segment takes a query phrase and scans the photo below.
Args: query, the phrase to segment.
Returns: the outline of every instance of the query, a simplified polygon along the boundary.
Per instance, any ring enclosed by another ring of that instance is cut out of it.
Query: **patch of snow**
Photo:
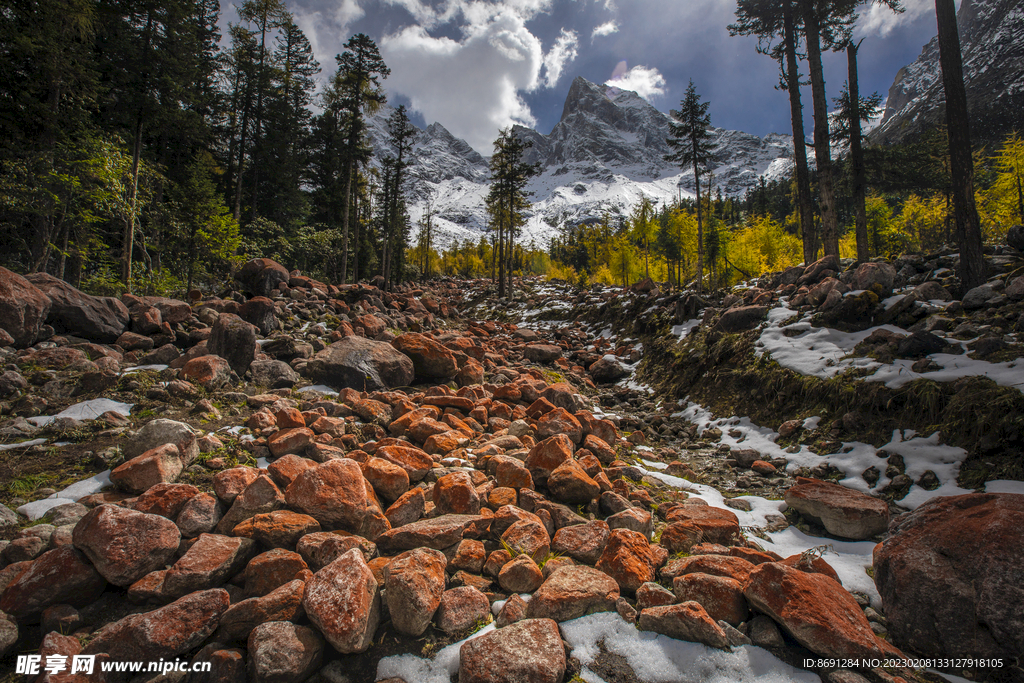
[[[105,487],[111,485],[110,475],[111,471],[108,469],[87,479],[72,484],[63,490],[49,497],[52,498],[68,498],[76,501],[85,496],[98,493]]]
[[[886,460],[876,455],[882,451],[903,456],[906,466],[906,474],[916,482],[928,469],[934,472],[940,481],[940,487],[932,492],[913,484],[908,495],[896,503],[914,510],[929,499],[939,496],[958,495],[971,492],[956,485],[960,465],[967,455],[963,449],[940,444],[940,433],[936,432],[927,437],[915,435],[912,431],[894,431],[891,441],[879,448],[860,442],[844,442],[837,453],[817,455],[806,446],[800,446],[798,452],[792,453],[775,444],[779,434],[771,429],[756,425],[747,417],[714,418],[710,412],[701,406],[691,403],[685,409],[671,417],[685,419],[697,425],[700,430],[711,427],[728,425],[740,434],[734,438],[725,429],[720,441],[732,447],[755,449],[763,455],[762,459],[785,458],[788,462],[787,470],[791,472],[800,467],[814,467],[824,462],[843,472],[842,486],[870,494],[883,488],[891,481],[884,473]],[[874,486],[869,486],[862,476],[863,472],[873,466],[882,472]]]
[[[992,493],[1012,493],[1024,495],[1024,482],[1020,481],[1004,480],[989,481],[985,485],[985,492]]]
[[[495,630],[495,626],[493,622],[467,638],[452,644],[442,649],[431,660],[409,654],[387,657],[380,660],[377,669],[376,680],[395,677],[418,683],[449,683],[452,676],[458,673],[460,648],[466,642]]]
[[[673,326],[671,330],[672,334],[680,340],[686,338],[691,331],[701,323],[700,319],[691,319],[682,324]]]
[[[818,683],[820,677],[810,672],[795,668],[779,660],[766,650],[753,646],[740,646],[729,651],[717,650],[700,644],[678,640],[651,632],[640,631],[613,612],[603,612],[560,623],[561,633],[572,649],[570,655],[577,658],[585,668],[593,663],[600,653],[600,645],[610,652],[623,657],[640,679],[648,683]]]
[[[24,447],[29,447],[46,443],[46,439],[42,438],[39,438],[17,443],[7,444],[0,444],[0,451],[4,451]]]
[[[39,500],[30,502],[18,507],[16,511],[32,521],[38,520],[42,517],[51,509],[57,506],[76,502],[69,498],[46,498]]]
[[[917,379],[929,379],[941,382],[951,382],[965,377],[982,376],[988,377],[1001,386],[1012,387],[1024,392],[1024,362],[1020,359],[997,363],[974,359],[963,355],[936,353],[927,357],[942,367],[938,370],[921,373],[914,372],[911,368],[914,361],[897,358],[892,364],[880,365],[874,374],[864,378],[864,381],[883,382],[890,388],[899,388]]]
[[[120,374],[123,376],[143,371],[150,371],[161,372],[164,370],[168,369],[169,366],[165,364],[150,364],[146,365],[143,365],[126,368]]]
[[[316,391],[328,396],[338,396],[339,392],[326,385],[311,385],[297,389],[301,393]]]
[[[82,402],[71,406],[54,416],[42,416],[28,418],[28,421],[40,427],[48,425],[56,419],[65,417],[80,420],[90,420],[95,419],[106,412],[111,411],[127,417],[134,404],[123,403],[103,398],[99,398]]]

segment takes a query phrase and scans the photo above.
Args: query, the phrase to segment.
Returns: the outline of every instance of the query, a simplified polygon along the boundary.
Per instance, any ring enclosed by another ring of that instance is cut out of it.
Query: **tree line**
[[[222,41],[219,0],[11,0],[0,14],[0,241],[5,245],[0,262],[20,272],[46,271],[93,291],[116,293],[131,289],[181,291],[196,286],[215,287],[239,260],[263,255],[342,283],[380,274],[389,285],[406,277],[409,219],[403,198],[413,128],[403,107],[398,107],[386,124],[390,152],[371,168],[366,119],[386,102],[382,82],[390,73],[372,39],[359,33],[346,43],[320,93],[316,88],[321,69],[309,41],[281,0],[244,0]]]
[[[816,257],[819,238],[824,255],[838,254],[840,238],[834,165],[830,146],[838,132],[848,142],[852,200],[854,201],[857,260],[869,258],[866,203],[867,176],[865,151],[862,146],[861,123],[871,118],[879,99],[860,97],[857,74],[857,54],[861,43],[853,43],[852,32],[859,8],[867,0],[737,0],[736,22],[728,27],[733,35],[757,35],[758,51],[778,61],[780,69],[779,87],[789,94],[794,144],[795,175],[804,260],[810,262]],[[960,254],[959,278],[965,291],[984,282],[981,228],[974,196],[973,162],[960,50],[953,0],[935,0],[942,78],[945,91],[950,188],[954,212],[954,231]],[[846,51],[849,77],[839,99],[838,130],[831,129],[822,66],[822,50]],[[806,62],[811,88],[814,127],[813,144],[816,165],[817,213],[820,223],[816,224],[805,144],[800,87],[803,83],[799,65],[801,56]],[[900,0],[876,0],[896,13],[904,11]]]

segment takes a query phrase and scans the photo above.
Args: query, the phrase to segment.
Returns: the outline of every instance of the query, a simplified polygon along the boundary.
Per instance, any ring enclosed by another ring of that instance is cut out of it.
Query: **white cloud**
[[[604,84],[623,90],[629,90],[635,92],[646,100],[650,101],[652,97],[664,95],[665,91],[666,80],[657,69],[639,65],[627,69],[626,61],[622,61],[618,64],[611,78]]]
[[[897,14],[880,2],[872,2],[861,13],[856,28],[856,35],[861,36],[874,34],[883,37],[887,36],[891,31],[903,24],[911,22],[925,14],[934,12],[934,0],[904,0],[903,4],[905,9],[903,13]]]
[[[554,45],[544,57],[543,62],[545,69],[545,86],[554,87],[560,78],[565,65],[577,58],[579,41],[575,31],[567,30],[563,28]]]
[[[386,83],[387,90],[408,96],[413,109],[420,112],[428,122],[439,121],[455,135],[464,139],[481,153],[488,154],[499,129],[514,123],[532,127],[537,122],[519,93],[533,91],[541,85],[540,72],[546,60],[540,42],[525,26],[526,18],[539,3],[521,0],[517,8],[479,3],[465,3],[463,16],[469,19],[461,40],[431,36],[423,26],[410,26],[380,40],[381,54],[392,71]],[[552,69],[556,66],[560,70],[565,61],[558,62],[553,56],[558,48],[557,42],[548,69],[549,78],[556,75]],[[567,43],[563,43],[562,55],[568,59]]]
[[[591,35],[591,43],[597,37],[603,37],[618,32],[619,26],[617,22],[613,20],[614,21],[609,21],[594,28]]]

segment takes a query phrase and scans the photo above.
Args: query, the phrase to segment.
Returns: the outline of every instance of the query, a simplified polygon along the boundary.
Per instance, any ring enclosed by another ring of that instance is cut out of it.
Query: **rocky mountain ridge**
[[[665,140],[669,135],[669,118],[632,91],[623,91],[592,83],[578,76],[569,88],[561,119],[547,135],[517,125],[514,130],[518,136],[533,143],[526,160],[539,163],[542,171],[528,186],[533,204],[521,242],[543,247],[557,232],[557,226],[564,222],[600,218],[605,212],[626,216],[643,195],[662,204],[693,194],[693,174],[663,160],[670,150]],[[456,240],[478,240],[488,224],[483,200],[487,194],[489,173],[487,159],[435,122],[415,136],[409,187],[409,210],[414,223],[420,220],[428,201],[433,207],[442,245]],[[741,132],[715,128],[711,131],[717,158],[712,185],[726,195],[741,195],[763,176],[771,179],[789,173],[792,163],[792,144],[790,136],[774,134],[761,138]],[[370,136],[377,158],[389,152],[384,121],[391,110],[384,108],[371,119]]]
[[[1024,7],[1015,0],[963,0],[958,11],[957,18],[972,135],[978,142],[999,143],[1011,131],[1024,129],[1024,32]],[[933,126],[944,124],[944,94],[939,63],[938,37],[926,44],[916,62],[901,68],[890,88],[881,124],[867,136],[872,143],[895,144],[913,138]]]

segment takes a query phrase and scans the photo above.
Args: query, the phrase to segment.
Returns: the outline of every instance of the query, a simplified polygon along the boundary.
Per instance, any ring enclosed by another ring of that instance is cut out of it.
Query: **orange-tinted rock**
[[[180,512],[191,498],[199,494],[199,490],[194,486],[183,484],[161,483],[151,487],[139,496],[132,507],[137,511],[149,514],[156,514],[172,520],[176,519]]]
[[[269,476],[265,474],[260,474],[236,497],[231,507],[220,520],[215,528],[215,532],[227,535],[241,522],[257,514],[273,512],[285,506],[284,495]]]
[[[385,515],[391,525],[392,529],[417,521],[423,516],[425,509],[425,496],[422,488],[417,487],[408,491],[400,497],[385,511]]]
[[[571,505],[586,504],[601,494],[600,487],[583,469],[575,460],[570,458],[558,466],[547,479],[547,486],[553,498],[561,502]]]
[[[459,683],[517,683],[521,681],[533,683],[561,683],[564,677],[566,664],[565,653],[557,623],[548,619],[525,619],[466,642],[461,646],[459,656]]]
[[[387,460],[380,458],[372,457],[360,465],[364,477],[382,498],[390,502],[395,501],[409,490],[409,476],[407,471],[401,467]]]
[[[447,395],[437,395],[433,396],[426,396],[423,400],[423,404],[436,406],[440,408],[453,408],[467,413],[475,407],[473,400],[461,396]]]
[[[170,597],[179,597],[193,592],[217,587],[242,570],[253,556],[256,549],[255,543],[252,539],[231,537],[214,534],[202,534],[183,556],[169,568],[164,578],[163,592]]]
[[[451,430],[450,426],[437,420],[429,416],[420,418],[409,424],[407,431],[407,435],[417,442],[422,444],[430,437],[436,434],[440,434]]]
[[[550,538],[546,529],[540,522],[529,519],[523,519],[512,524],[501,534],[501,540],[516,552],[523,553],[532,557],[534,561],[539,563],[545,559],[550,551]]]
[[[663,531],[659,542],[670,553],[687,553],[695,544],[699,543],[704,534],[693,520],[681,520],[667,525]]]
[[[299,580],[294,580],[280,586],[265,594],[232,604],[220,619],[220,624],[217,634],[227,641],[240,640],[249,637],[249,633],[258,626],[267,622],[295,622],[305,613],[302,607],[302,596],[305,591],[305,583]]]
[[[754,569],[754,565],[744,559],[730,556],[708,554],[710,555],[695,555],[674,560],[670,560],[660,572],[662,579],[666,581],[671,581],[678,576],[696,572],[735,579],[742,584],[746,582],[750,573]]]
[[[511,593],[531,593],[543,584],[543,574],[535,561],[529,555],[518,555],[503,565],[498,574],[498,582],[502,589]]]
[[[416,377],[424,380],[443,379],[454,377],[458,370],[455,354],[428,336],[419,333],[409,332],[396,337],[391,343],[395,348],[409,357],[412,361]]]
[[[308,534],[321,531],[320,523],[311,516],[293,512],[288,510],[279,510],[268,513],[258,514],[242,522],[233,529],[232,534],[239,537],[251,538],[270,548],[294,548],[299,539]]]
[[[574,449],[572,440],[567,435],[559,434],[543,440],[531,449],[525,461],[525,465],[529,470],[535,484],[546,485],[548,478],[555,469],[564,462],[572,458]]]
[[[430,455],[418,448],[409,446],[389,445],[377,449],[374,456],[390,461],[408,471],[410,483],[415,483],[421,481],[433,466],[434,462]]]
[[[779,563],[805,572],[822,574],[831,578],[841,585],[843,584],[837,573],[828,562],[819,557],[815,557],[811,554],[801,554],[791,556],[779,561]]]
[[[445,455],[453,451],[468,442],[470,438],[469,435],[457,430],[451,430],[439,434],[435,434],[426,439],[424,443],[424,449],[427,453],[434,454]]]
[[[447,570],[451,573],[462,570],[472,574],[481,574],[487,555],[483,542],[472,539],[464,539],[459,543],[454,555],[448,563]]]
[[[484,379],[484,368],[482,364],[473,359],[468,359],[456,375],[456,382],[460,387],[464,387],[482,384]]]
[[[275,483],[281,490],[285,490],[290,483],[300,474],[307,469],[315,467],[317,463],[310,459],[293,454],[286,454],[268,465],[267,469],[269,474]]]
[[[380,401],[369,399],[360,399],[353,404],[352,409],[365,422],[385,427],[390,424],[392,417],[392,410],[390,406]]]
[[[652,582],[647,582],[637,589],[636,594],[636,608],[640,611],[649,607],[674,604],[676,600],[675,594],[659,584]]]
[[[18,572],[0,593],[0,610],[22,623],[36,622],[45,609],[56,604],[69,604],[76,607],[83,607],[98,598],[106,586],[104,578],[87,560],[83,554],[70,546],[62,546],[42,554]]]
[[[432,620],[445,588],[445,577],[446,558],[442,552],[433,549],[421,548],[402,553],[393,559],[384,570],[385,582],[385,593],[393,625],[399,632],[416,637],[423,634]]]
[[[608,465],[616,459],[616,454],[609,444],[599,437],[592,434],[587,434],[583,442],[582,447],[592,452],[602,464]]]
[[[681,640],[700,643],[717,648],[727,648],[729,644],[727,636],[720,626],[711,618],[701,605],[695,602],[684,602],[686,603],[653,607],[642,610],[638,622],[638,628],[643,631],[651,631]]]
[[[113,661],[155,661],[159,659],[171,660],[195,648],[213,633],[221,617],[229,606],[228,592],[222,589],[213,589],[190,594],[164,607],[141,614],[134,614],[107,625],[97,631],[84,650],[85,654],[107,653]]]
[[[116,467],[110,474],[110,481],[120,489],[140,494],[156,484],[175,481],[181,473],[183,466],[178,447],[173,444],[166,444],[147,451]]]
[[[275,548],[256,556],[250,560],[245,569],[245,582],[246,594],[250,596],[263,596],[292,581],[301,578],[309,568],[307,564],[298,553],[279,548]]]
[[[425,418],[429,418],[436,421],[441,417],[441,410],[434,406],[425,406],[410,411],[394,419],[388,427],[389,432],[396,437],[407,436],[409,428],[413,423]]]
[[[744,588],[744,594],[752,608],[769,616],[778,623],[800,643],[816,654],[827,657],[848,658],[900,657],[899,651],[876,637],[855,599],[835,581],[821,574],[806,573],[778,563],[764,563],[754,568]]]
[[[588,564],[595,564],[601,557],[610,535],[610,529],[606,521],[596,520],[585,523],[563,527],[557,530],[552,540],[551,549],[556,553],[569,556],[578,561]]]
[[[830,482],[799,477],[796,484],[788,489],[785,496],[786,503],[801,514],[821,523],[830,534],[844,538],[857,539],[866,539],[885,532],[889,523],[888,504],[884,501]]]
[[[371,645],[380,617],[380,595],[377,582],[358,549],[352,549],[317,572],[306,585],[303,601],[303,607],[312,622],[339,653],[346,654],[364,652]]]
[[[117,586],[128,586],[152,571],[165,567],[177,554],[181,536],[175,524],[164,517],[139,512],[114,505],[102,505],[88,512],[76,525],[72,537],[74,546],[84,553],[104,578]]]
[[[490,603],[487,597],[478,588],[471,586],[461,586],[444,591],[435,615],[435,620],[438,628],[448,634],[456,634],[467,630],[478,623],[490,621],[491,616]]]
[[[227,505],[231,505],[240,493],[259,476],[260,472],[257,468],[239,466],[218,472],[213,479],[213,487],[218,499]]]
[[[210,354],[189,359],[180,371],[179,378],[201,386],[208,391],[214,391],[222,388],[230,382],[231,367],[227,360],[217,355]]]
[[[304,427],[283,429],[270,436],[267,441],[267,445],[273,457],[277,458],[289,454],[299,454],[304,452],[306,448],[312,441],[315,435],[312,430]]]
[[[346,434],[346,423],[344,419],[324,416],[318,417],[309,427],[317,434],[326,434],[338,439]]]
[[[382,553],[389,554],[419,547],[442,549],[450,547],[460,541],[465,530],[482,518],[474,515],[460,515],[451,514],[434,518],[424,519],[389,530],[375,540]]]
[[[376,548],[375,544],[362,537],[339,531],[337,532],[318,532],[307,534],[300,539],[296,546],[296,550],[313,571],[318,571],[352,549],[359,549],[368,561],[376,555]]]
[[[613,610],[620,593],[618,585],[615,580],[603,572],[591,567],[583,566],[564,566],[553,571],[535,593],[527,606],[526,616],[530,618],[550,618],[560,622],[577,618],[592,613]]]
[[[306,421],[299,410],[295,408],[284,408],[274,413],[276,424],[279,429],[300,428],[307,427]]]
[[[889,629],[896,642],[926,656],[985,657],[1008,657],[1024,651],[1024,584],[1018,578],[1024,562],[1024,495],[1009,493],[983,493],[931,499],[900,520],[883,543],[875,547],[873,563],[875,583],[883,600]]]
[[[436,510],[438,515],[453,514],[463,514],[474,515],[480,513],[480,500],[469,474],[465,472],[456,472],[441,477],[434,485],[432,495]]]
[[[608,574],[618,583],[622,592],[633,596],[642,583],[655,580],[655,564],[653,555],[647,538],[640,533],[626,529],[617,529],[610,532],[608,541],[602,554],[595,567]]]
[[[366,516],[368,503],[365,483],[358,463],[348,458],[324,462],[301,473],[285,491],[285,500],[289,506],[313,517],[325,528],[341,528],[351,530],[359,530]]]
[[[724,621],[736,627],[749,616],[749,608],[743,595],[742,584],[734,579],[696,572],[676,577],[673,582],[674,594],[679,602],[695,601],[703,607],[715,622]]]
[[[678,521],[689,520],[698,526],[703,534],[702,541],[730,545],[740,540],[741,534],[738,519],[735,514],[728,510],[705,505],[678,505],[670,510],[665,520],[670,523]]]
[[[516,489],[507,487],[494,487],[487,495],[487,505],[490,509],[495,510],[507,505],[516,505],[518,498]]]
[[[557,408],[539,417],[537,425],[537,431],[539,438],[545,439],[557,435],[567,435],[574,445],[580,443],[583,437],[582,427],[577,419],[569,412],[563,408]]]

